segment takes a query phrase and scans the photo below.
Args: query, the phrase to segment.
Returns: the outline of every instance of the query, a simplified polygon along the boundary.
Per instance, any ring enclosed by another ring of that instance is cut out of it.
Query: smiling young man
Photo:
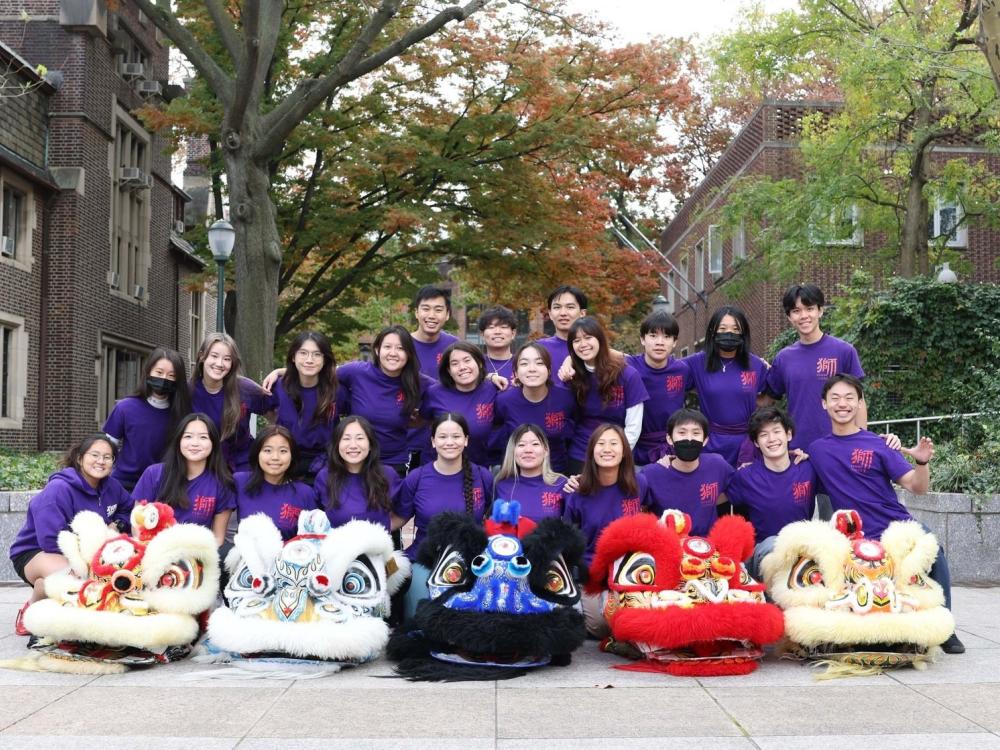
[[[512,346],[517,330],[517,318],[511,310],[503,306],[498,305],[485,309],[478,319],[478,327],[484,343],[487,373],[494,373],[505,378],[509,381],[513,379],[513,357]]]
[[[587,315],[587,298],[583,291],[576,287],[567,285],[562,285],[553,290],[547,298],[547,305],[548,317],[552,322],[555,329],[555,335],[537,341],[549,351],[554,368],[558,369],[569,356],[568,337],[570,328],[575,321]]]
[[[890,449],[881,436],[857,426],[858,413],[864,400],[861,381],[851,375],[839,374],[829,378],[822,388],[822,402],[831,423],[831,434],[810,443],[808,452],[816,474],[829,494],[834,510],[847,509],[857,511],[862,521],[862,530],[867,538],[879,539],[887,526],[895,520],[911,520],[912,516],[899,500],[893,487],[893,482],[917,495],[926,494],[930,483],[929,464],[934,455],[934,443],[925,436],[912,448]],[[951,610],[950,574],[943,548],[939,548],[937,557],[930,571],[930,577],[942,586],[946,607]],[[964,653],[964,646],[954,633],[941,647],[948,654]],[[903,455],[913,458],[915,466],[909,464]]]
[[[661,454],[666,435],[666,425],[670,416],[684,405],[685,394],[693,385],[688,364],[672,356],[679,333],[679,327],[673,316],[665,312],[654,312],[645,318],[640,325],[640,342],[644,353],[628,356],[626,361],[639,373],[650,397],[644,406],[642,430],[633,452],[637,466],[642,466],[654,462]]]
[[[814,284],[797,284],[788,288],[782,299],[782,307],[787,318],[798,334],[798,340],[780,351],[775,357],[767,374],[763,404],[786,395],[788,411],[796,427],[790,448],[805,448],[813,441],[830,433],[829,419],[822,405],[822,390],[827,378],[837,374],[848,374],[860,379],[866,377],[857,352],[850,343],[823,332],[820,325],[825,301],[822,290]],[[867,406],[862,400],[857,411],[856,422],[859,429],[867,426]]]
[[[794,464],[789,454],[789,444],[794,434],[794,425],[789,416],[779,407],[772,405],[757,409],[748,422],[748,432],[750,439],[760,452],[760,458],[736,471],[726,490],[726,494],[735,510],[746,516],[754,527],[756,544],[750,565],[750,574],[759,579],[761,559],[773,549],[776,536],[787,524],[812,518],[815,507],[816,477],[811,463],[807,460]]]
[[[442,354],[447,347],[458,340],[455,336],[444,332],[443,328],[451,316],[450,290],[432,286],[424,286],[415,295],[411,308],[418,326],[411,334],[420,364],[420,372],[438,381],[439,366]]]

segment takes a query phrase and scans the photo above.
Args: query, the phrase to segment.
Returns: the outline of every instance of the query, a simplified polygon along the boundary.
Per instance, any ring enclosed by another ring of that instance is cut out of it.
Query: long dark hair
[[[457,341],[448,346],[442,354],[439,366],[439,379],[442,385],[451,390],[456,390],[456,385],[450,370],[450,358],[454,352],[458,351],[470,354],[476,363],[479,370],[475,388],[484,382],[486,374],[484,357],[479,348],[465,341]]]
[[[334,416],[337,387],[336,362],[330,343],[326,336],[316,331],[306,331],[299,334],[293,339],[288,348],[285,361],[285,373],[282,379],[283,388],[292,400],[297,414],[302,415],[302,387],[295,361],[295,355],[307,340],[315,343],[323,358],[323,365],[318,375],[316,406],[310,424],[314,426],[324,423]]]
[[[232,361],[231,369],[223,379],[223,387],[224,401],[221,425],[215,425],[221,435],[222,441],[232,437],[237,431],[241,414],[241,398],[239,388],[239,379],[241,368],[241,357],[235,340],[227,334],[220,332],[213,332],[206,335],[198,351],[196,363],[193,369],[191,382],[192,392],[196,383],[204,379],[204,364],[213,345],[217,343],[223,343],[228,347]]]
[[[79,442],[70,447],[63,456],[60,461],[60,467],[76,469],[79,473],[79,464],[84,454],[86,454],[95,443],[102,441],[108,444],[111,448],[112,456],[117,459],[118,448],[106,433],[92,433]]]
[[[463,492],[466,513],[473,514],[475,509],[473,490],[473,478],[471,464],[467,455],[467,451],[463,451],[462,458]],[[467,439],[470,433],[468,424],[464,416],[458,413],[450,412],[439,412],[432,420],[430,428],[431,436],[435,435],[438,428],[444,423],[450,421],[455,422],[462,430]]]
[[[531,349],[538,353],[544,364],[548,372],[548,376],[546,380],[546,386],[552,387],[552,366],[551,355],[545,347],[535,341],[530,341],[521,345],[514,354],[512,362],[512,371],[515,377],[518,369],[518,362],[522,353],[527,349]]]
[[[617,485],[625,494],[632,495],[638,493],[638,484],[636,479],[634,463],[628,441],[623,429],[617,425],[609,423],[603,423],[597,427],[591,435],[588,444],[582,471],[580,475],[578,492],[583,495],[591,495],[602,489],[599,481],[598,468],[594,459],[594,453],[597,442],[605,432],[612,431],[616,433],[621,441],[623,448],[621,462],[618,467]]]
[[[163,468],[156,499],[175,508],[186,509],[190,506],[187,494],[187,463],[180,450],[181,439],[188,425],[198,420],[205,424],[212,444],[212,450],[206,465],[206,471],[213,475],[219,482],[231,488],[233,483],[229,469],[222,455],[219,431],[211,418],[203,413],[197,412],[188,415],[181,420],[173,435],[164,455]]]
[[[174,371],[175,391],[168,396],[171,415],[167,431],[168,435],[172,434],[176,427],[185,416],[191,412],[191,403],[190,392],[186,376],[186,366],[181,356],[177,351],[162,347],[157,347],[151,351],[144,362],[140,384],[132,395],[143,400],[148,399],[154,391],[145,383],[158,360],[165,359],[170,363]]]
[[[604,329],[595,318],[587,316],[577,319],[571,326],[568,335],[568,346],[574,370],[574,374],[570,384],[578,404],[582,406],[587,398],[590,388],[589,374],[584,362],[574,349],[573,342],[579,332],[595,337],[599,343],[599,350],[594,361],[594,377],[604,406],[613,398],[613,389],[625,366],[624,358],[611,352]]]
[[[350,476],[347,466],[339,452],[339,444],[348,426],[356,423],[364,431],[370,446],[368,455],[362,463],[360,474],[360,479],[367,501],[368,510],[392,511],[392,504],[389,495],[389,483],[380,459],[380,450],[376,435],[369,421],[362,416],[353,415],[345,418],[335,428],[328,450],[327,471],[327,508],[331,510],[339,509],[342,504],[340,497],[342,488]]]
[[[296,465],[297,449],[295,441],[290,431],[282,425],[272,424],[263,428],[253,442],[249,455],[250,476],[245,487],[246,493],[250,495],[258,494],[265,481],[263,471],[260,466],[259,457],[264,444],[269,439],[277,435],[285,439],[290,447],[291,462],[282,479],[283,484],[289,482]]]
[[[379,358],[379,351],[386,336],[390,334],[396,334],[407,356],[407,361],[400,376],[401,386],[404,396],[403,409],[408,416],[420,407],[421,395],[420,367],[415,347],[410,332],[400,325],[395,325],[381,329],[375,338],[372,346],[373,362],[381,371],[382,367]]]
[[[718,371],[721,367],[721,357],[715,344],[718,328],[725,316],[730,315],[735,319],[740,329],[742,341],[736,352],[735,358],[741,369],[745,370],[749,369],[750,363],[749,359],[751,342],[749,323],[744,312],[737,306],[723,306],[714,312],[707,325],[705,337],[706,365],[707,371],[712,372]]]

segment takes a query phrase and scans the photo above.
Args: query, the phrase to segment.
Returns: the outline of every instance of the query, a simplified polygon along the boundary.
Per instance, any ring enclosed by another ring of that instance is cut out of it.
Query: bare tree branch
[[[229,54],[238,68],[242,63],[242,41],[239,33],[235,28],[231,19],[218,0],[203,0],[204,4],[216,30]]]

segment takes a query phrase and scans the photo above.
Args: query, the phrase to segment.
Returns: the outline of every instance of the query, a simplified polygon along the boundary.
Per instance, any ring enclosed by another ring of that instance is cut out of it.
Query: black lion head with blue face
[[[571,652],[586,639],[583,617],[575,607],[581,596],[578,571],[586,544],[578,531],[557,518],[546,519],[536,525],[525,519],[518,521],[516,503],[498,503],[484,530],[468,514],[442,513],[431,522],[425,542],[418,553],[418,561],[431,571],[427,584],[428,598],[419,602],[413,622],[392,636],[387,650],[390,658],[399,662],[395,671],[406,679],[442,681],[510,679],[530,668],[569,664]]]

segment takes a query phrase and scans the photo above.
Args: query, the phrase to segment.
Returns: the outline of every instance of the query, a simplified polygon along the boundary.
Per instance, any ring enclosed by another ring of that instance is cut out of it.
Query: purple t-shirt
[[[324,454],[330,442],[334,429],[345,412],[347,404],[346,388],[339,387],[325,417],[314,423],[317,399],[317,387],[300,388],[301,411],[296,410],[295,403],[284,387],[283,381],[279,379],[273,386],[270,402],[271,409],[277,409],[277,424],[286,427],[292,433],[298,452],[310,460]]]
[[[549,352],[551,359],[551,374],[554,379],[561,366],[569,355],[569,348],[568,339],[564,339],[554,335],[549,337],[539,339],[535,343],[541,345]]]
[[[521,389],[511,387],[497,395],[496,406],[497,415],[502,424],[504,450],[509,437],[521,424],[535,424],[543,430],[548,440],[550,449],[550,464],[556,471],[563,472],[568,471],[568,444],[574,434],[578,411],[574,396],[568,389],[560,385],[551,385],[544,399],[536,404],[528,400]]]
[[[777,398],[787,394],[788,409],[795,425],[790,448],[803,448],[815,440],[831,433],[831,423],[829,417],[822,405],[822,387],[830,376],[842,373],[861,378],[865,377],[857,352],[851,344],[825,333],[817,342],[810,344],[796,342],[784,348],[776,355],[766,378],[766,390]]]
[[[704,452],[700,455],[698,467],[693,472],[683,472],[673,466],[667,467],[657,463],[644,467],[641,474],[646,479],[649,489],[648,497],[650,509],[659,514],[668,509],[675,509],[691,515],[692,524],[691,535],[706,536],[718,517],[716,506],[721,495],[725,493],[734,471],[733,467],[720,455]]]
[[[318,509],[318,504],[315,491],[307,484],[297,481],[291,481],[276,485],[263,481],[255,494],[247,493],[246,487],[251,475],[251,472],[238,472],[234,477],[236,488],[236,504],[237,514],[240,521],[252,515],[262,513],[270,518],[286,541],[298,533],[298,516],[302,511]]]
[[[232,472],[248,470],[248,458],[253,439],[250,430],[250,414],[263,414],[271,410],[271,396],[252,381],[241,376],[237,379],[240,398],[240,415],[236,432],[229,438],[222,441],[223,454]],[[196,380],[192,389],[192,411],[204,413],[211,418],[221,433],[224,404],[224,389],[212,395],[206,390],[202,380]]]
[[[494,373],[506,378],[510,381],[513,377],[513,356],[505,359],[494,359],[484,353],[487,374]]]
[[[764,390],[767,366],[757,355],[750,354],[750,368],[743,371],[735,360],[724,361],[725,368],[712,372],[706,371],[707,357],[706,352],[697,352],[682,360],[689,365],[692,380],[699,399],[701,410],[710,423],[710,435],[705,451],[723,455],[732,466],[737,466],[739,449],[743,439],[746,435],[749,418],[755,410],[757,395]]]
[[[646,480],[643,473],[636,476],[639,492],[634,495],[627,495],[615,484],[601,488],[593,495],[583,495],[578,492],[567,494],[564,506],[563,519],[581,529],[587,543],[584,559],[584,564],[589,567],[593,558],[600,533],[612,522],[619,518],[638,514],[646,503],[645,498],[648,492]]]
[[[411,471],[404,480],[399,494],[398,515],[405,519],[414,518],[416,532],[413,542],[405,551],[408,557],[413,560],[426,535],[426,529],[433,517],[444,511],[465,512],[464,480],[462,471],[452,475],[442,475],[431,462]],[[477,523],[482,522],[487,502],[493,495],[493,476],[487,468],[472,463],[472,489],[474,508],[474,517]]]
[[[328,477],[328,467],[323,467],[317,474],[314,484],[314,488],[319,499],[320,507],[324,509],[333,527],[338,527],[352,520],[365,520],[383,526],[388,532],[391,523],[389,511],[375,510],[369,509],[367,495],[359,474],[350,474],[340,490],[340,505],[337,509],[330,507],[327,483]],[[388,481],[389,500],[395,509],[402,480],[392,467],[383,465],[382,468]]]
[[[118,401],[102,428],[103,432],[119,441],[119,448],[112,476],[125,486],[132,487],[148,466],[161,460],[165,446],[170,437],[169,432],[171,417],[171,408],[158,408],[145,399],[133,396]]]
[[[338,367],[338,378],[347,391],[350,414],[365,417],[372,425],[378,439],[382,461],[388,464],[405,464],[408,458],[406,438],[410,415],[403,412],[404,397],[400,377],[389,377],[371,362],[350,362]],[[421,396],[425,394],[427,388],[432,382],[429,378],[421,377]]]
[[[128,528],[130,515],[133,504],[128,494],[113,477],[108,477],[99,482],[97,488],[91,487],[76,468],[64,468],[50,476],[45,488],[29,501],[25,522],[8,551],[11,558],[30,550],[38,550],[49,553],[62,554],[57,539],[60,532],[69,528],[74,517],[80,512],[85,510],[97,513],[107,522],[120,521]]]
[[[189,507],[185,509],[174,507],[175,519],[177,523],[191,523],[211,528],[214,517],[221,512],[236,509],[236,496],[232,488],[224,484],[215,476],[206,470],[197,477],[188,481],[186,491]],[[150,466],[143,473],[132,494],[133,502],[145,501],[149,502],[162,501],[159,495],[164,464],[158,463]]]
[[[487,465],[489,442],[494,423],[495,407],[498,391],[491,382],[485,381],[475,389],[468,393],[448,388],[438,382],[429,387],[421,408],[421,414],[429,423],[437,413],[450,412],[462,414],[469,425],[469,444],[467,450],[469,459],[474,463]],[[428,460],[432,460],[436,455],[428,444]]]
[[[653,462],[661,455],[666,436],[666,423],[670,416],[684,405],[685,395],[693,386],[689,368],[686,362],[671,357],[664,368],[653,368],[648,365],[643,354],[629,355],[626,360],[641,377],[649,397],[644,406],[642,432],[633,452],[636,462],[641,465]]]
[[[626,364],[613,387],[614,391],[612,398],[607,404],[603,403],[594,373],[587,372],[590,383],[590,389],[580,410],[581,414],[572,438],[570,448],[570,459],[584,460],[588,442],[594,430],[601,424],[606,422],[624,426],[626,409],[648,400],[648,394],[640,376],[635,369]]]
[[[815,472],[809,460],[797,464],[793,462],[783,471],[775,471],[767,467],[762,458],[736,471],[726,490],[727,499],[737,508],[745,510],[748,519],[754,527],[757,543],[780,532],[786,525],[798,521],[811,519],[814,512],[816,487]]]
[[[436,381],[439,381],[439,367],[444,350],[460,339],[446,332],[441,332],[437,340],[432,343],[426,343],[419,340],[415,337],[412,338],[419,362],[421,372]]]
[[[898,499],[892,484],[914,468],[899,452],[889,449],[881,437],[865,429],[847,436],[829,435],[810,444],[807,450],[816,475],[829,496],[834,510],[852,509],[858,512],[862,520],[862,529],[869,538],[879,538],[890,522],[898,520],[907,520],[912,517]]]
[[[494,500],[507,500],[520,502],[521,515],[537,522],[548,517],[562,517],[566,496],[562,491],[567,479],[561,476],[552,484],[546,484],[542,476],[530,477],[519,476],[506,478],[496,482],[494,493]]]

